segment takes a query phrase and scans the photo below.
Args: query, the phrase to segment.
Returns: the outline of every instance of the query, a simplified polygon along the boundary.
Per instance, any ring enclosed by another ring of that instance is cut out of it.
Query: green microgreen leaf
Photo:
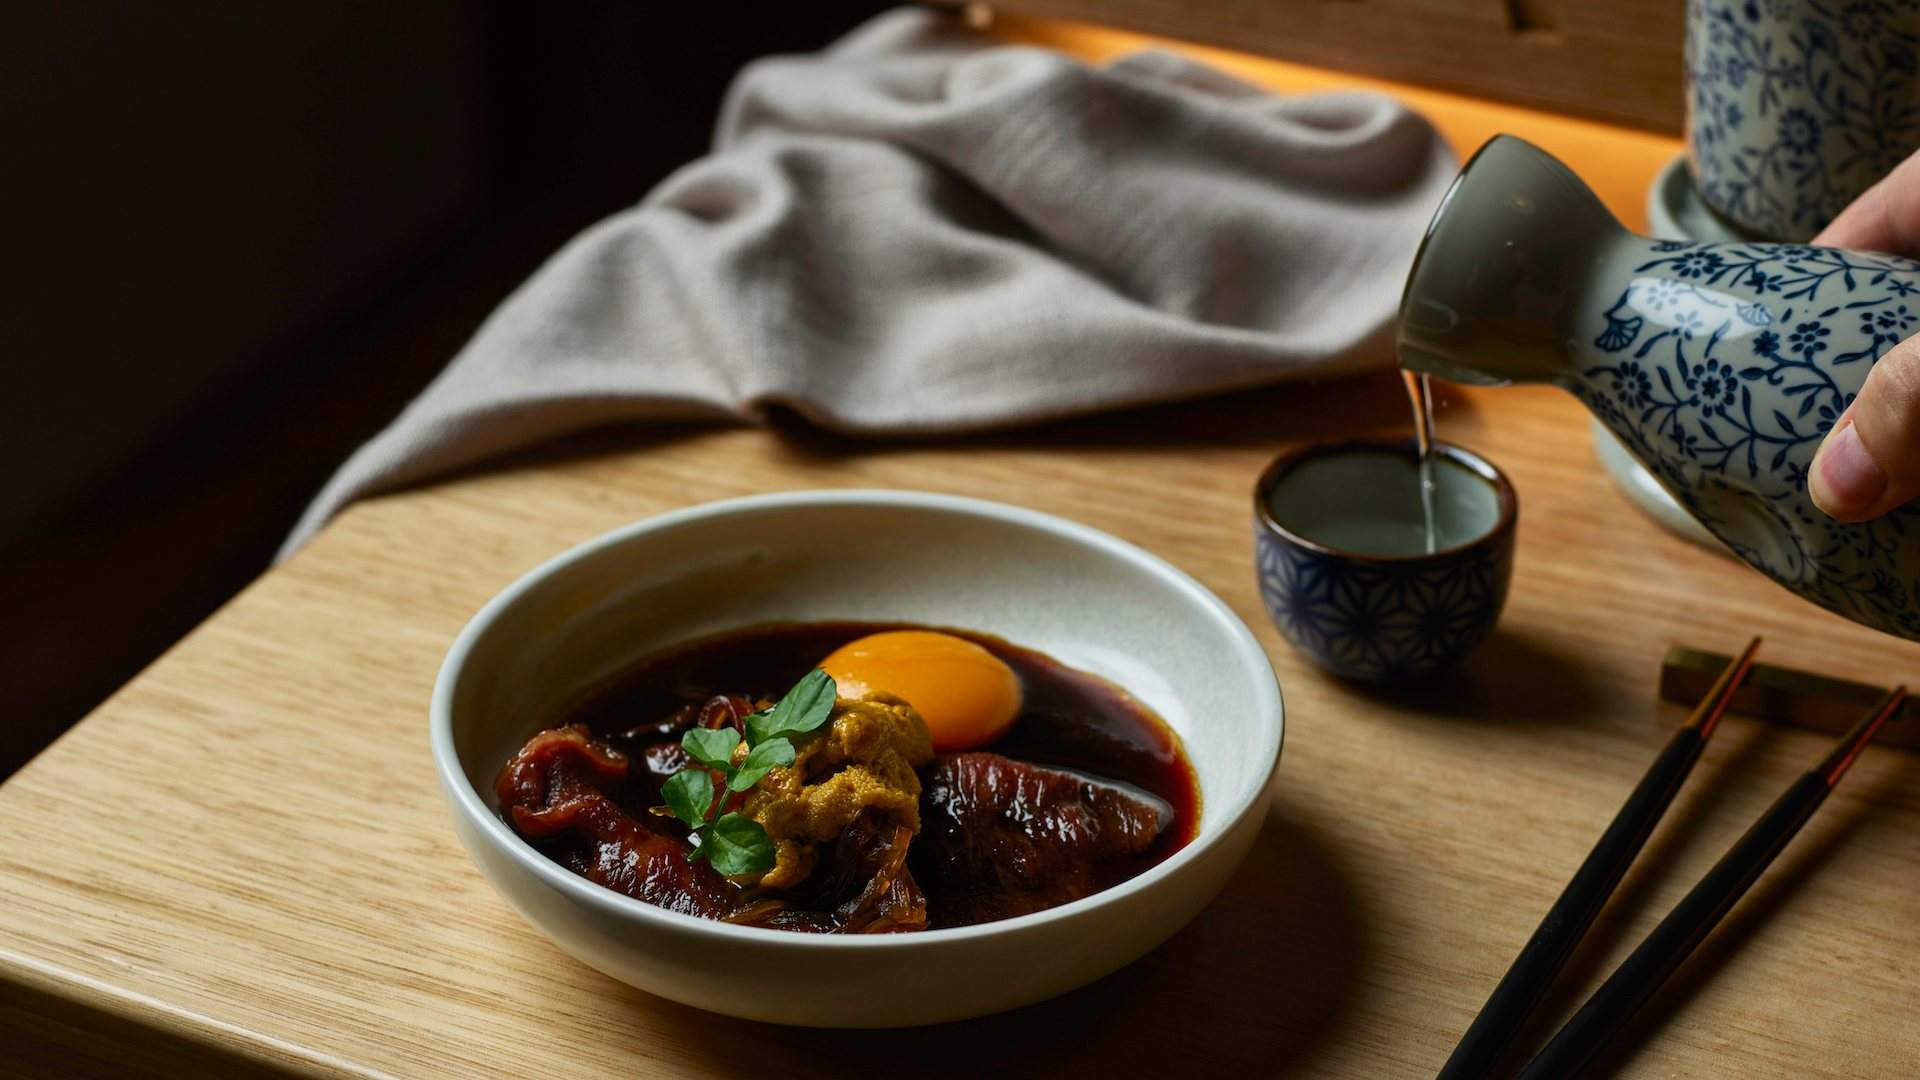
[[[662,787],[662,795],[669,809],[684,823],[696,829],[706,826],[708,813],[714,798],[714,789],[711,775],[703,768],[688,768],[668,779]]]
[[[694,760],[716,769],[725,771],[731,769],[731,756],[741,740],[739,732],[731,726],[717,729],[696,728],[686,731],[680,744]]]
[[[746,720],[748,743],[752,746],[783,735],[811,732],[822,725],[831,713],[836,697],[835,681],[821,669],[814,669],[805,676],[771,709],[748,716]]]
[[[761,824],[735,811],[713,820],[715,788],[711,770],[721,773],[728,792],[742,793],[760,782],[771,769],[793,765],[797,755],[788,735],[814,731],[827,721],[836,700],[837,688],[833,679],[820,669],[808,672],[774,707],[745,717],[746,741],[751,749],[737,768],[730,759],[742,740],[739,732],[731,728],[688,730],[680,745],[698,765],[679,772],[662,786],[662,795],[669,811],[693,830],[689,862],[706,858],[723,876],[735,876],[768,870],[775,864],[773,843]]]
[[[790,766],[795,760],[795,751],[790,741],[782,736],[763,742],[753,748],[738,768],[730,770],[725,784],[731,792],[744,792],[759,782],[772,768]]]
[[[764,829],[758,822],[736,812],[723,815],[703,832],[700,851],[706,854],[714,868],[726,877],[769,870],[774,864],[774,845]]]

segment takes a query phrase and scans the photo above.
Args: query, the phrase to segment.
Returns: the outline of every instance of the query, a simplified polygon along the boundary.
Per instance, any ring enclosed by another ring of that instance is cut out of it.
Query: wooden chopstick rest
[[[1743,686],[1732,696],[1732,712],[1778,724],[1838,734],[1850,729],[1862,713],[1884,697],[1888,689],[1763,663],[1755,663]],[[1701,700],[1730,659],[1724,655],[1676,645],[1668,650],[1661,669],[1660,694],[1663,699],[1690,706]],[[1897,715],[1889,720],[1876,740],[1878,744],[1920,751],[1920,705],[1910,699]]]

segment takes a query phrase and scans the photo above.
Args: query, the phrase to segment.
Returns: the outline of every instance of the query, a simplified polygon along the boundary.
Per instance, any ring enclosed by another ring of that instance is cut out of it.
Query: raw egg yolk
[[[859,698],[874,690],[891,693],[907,701],[926,721],[935,751],[954,751],[980,747],[994,741],[1012,724],[1020,708],[1022,693],[1019,680],[1010,667],[978,644],[952,635],[929,631],[887,631],[858,639],[835,650],[820,665],[835,681],[840,697]]]

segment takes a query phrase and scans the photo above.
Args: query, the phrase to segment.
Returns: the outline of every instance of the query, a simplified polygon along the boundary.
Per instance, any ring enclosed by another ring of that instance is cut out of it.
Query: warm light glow
[[[1279,94],[1299,94],[1335,90],[1372,90],[1392,95],[1428,118],[1462,159],[1494,135],[1505,132],[1528,140],[1572,165],[1622,223],[1634,231],[1645,232],[1648,186],[1661,168],[1685,149],[1681,139],[1446,92],[1163,38],[1084,24],[1030,19],[1001,13],[992,32],[1011,42],[1052,48],[1093,63],[1104,63],[1131,52],[1149,48],[1178,52]]]

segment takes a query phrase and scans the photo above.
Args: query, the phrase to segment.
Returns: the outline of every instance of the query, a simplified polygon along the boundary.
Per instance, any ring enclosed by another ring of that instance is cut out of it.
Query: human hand
[[[1920,494],[1920,334],[1896,344],[1875,363],[1855,401],[1845,410],[1818,449],[1809,472],[1809,492],[1817,507],[1840,521],[1855,522],[1876,518]],[[1920,258],[1920,153],[1916,153],[1858,198],[1812,241],[1817,245],[1877,251]]]

